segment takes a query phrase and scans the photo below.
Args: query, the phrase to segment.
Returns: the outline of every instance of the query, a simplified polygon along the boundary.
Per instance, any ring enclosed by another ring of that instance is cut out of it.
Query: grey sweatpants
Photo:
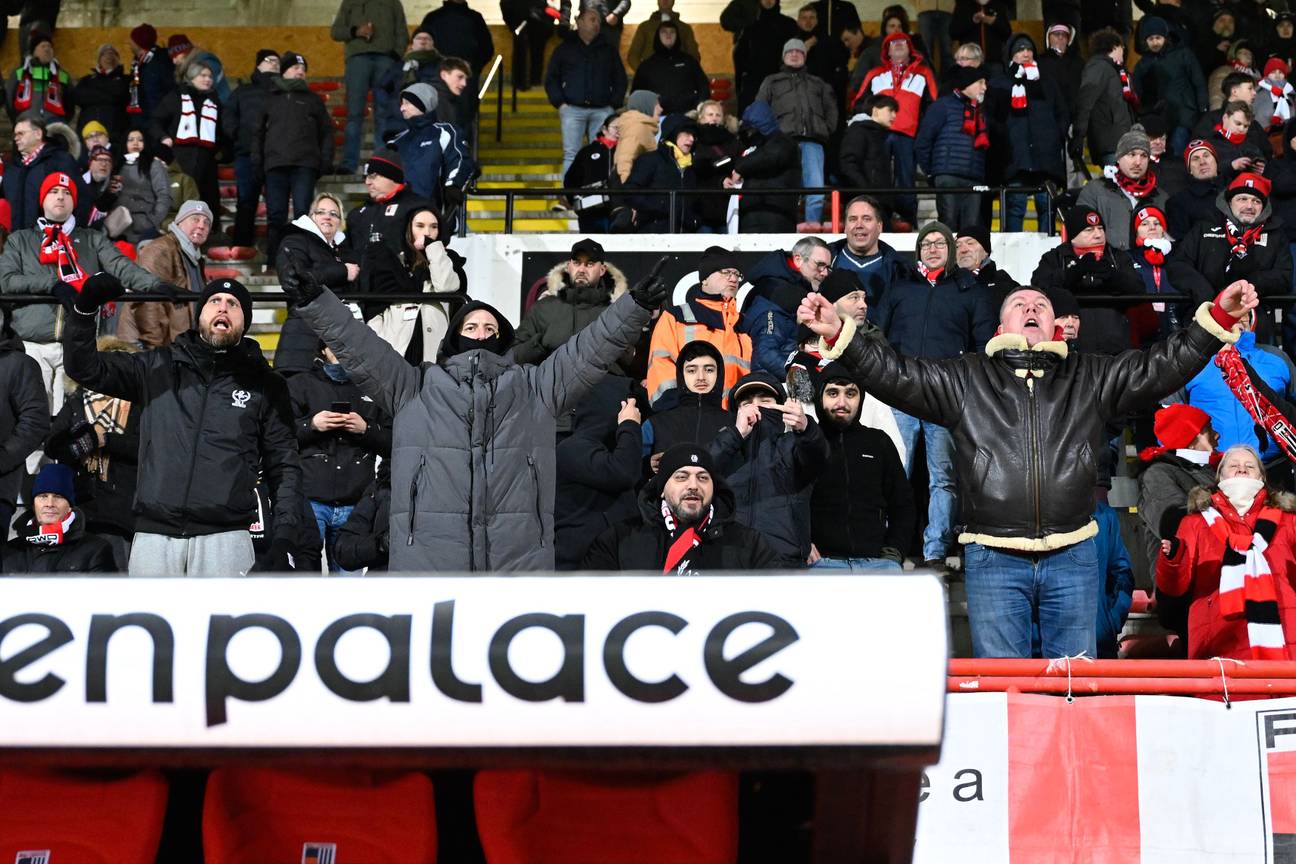
[[[254,564],[255,552],[249,532],[244,529],[185,538],[148,533],[135,533],[131,548],[128,575],[132,577],[230,577],[245,576]]]

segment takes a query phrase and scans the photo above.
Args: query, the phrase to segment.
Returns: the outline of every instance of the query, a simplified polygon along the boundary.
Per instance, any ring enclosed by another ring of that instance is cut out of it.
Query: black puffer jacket
[[[1127,295],[1144,293],[1144,286],[1133,259],[1125,251],[1107,246],[1101,259],[1095,260],[1092,255],[1078,257],[1069,241],[1045,253],[1031,279],[1031,285],[1065,287],[1078,297],[1086,295]],[[1125,310],[1131,307],[1104,307],[1086,306],[1081,309],[1081,325],[1077,348],[1085,353],[1116,354],[1131,347],[1129,322]]]
[[[811,547],[810,495],[814,481],[820,476],[828,462],[828,445],[816,421],[807,418],[807,427],[799,432],[786,431],[781,410],[762,407],[760,420],[744,439],[732,423],[722,428],[710,444],[710,452],[718,471],[724,475],[735,494],[735,520],[760,532],[787,567],[804,567]],[[735,390],[750,381],[761,381],[781,389],[781,382],[766,373],[755,372],[745,376],[735,384]],[[731,415],[736,416],[737,406],[731,405]]]
[[[319,282],[335,292],[348,289],[346,262],[354,263],[350,248],[346,243],[330,247],[307,214],[287,226],[277,254],[295,260],[300,267],[312,273]],[[304,321],[296,307],[290,305],[275,352],[274,365],[276,370],[284,374],[307,371],[312,368],[317,351],[318,338]]]
[[[370,574],[388,569],[388,544],[390,523],[391,491],[390,460],[384,460],[379,468],[377,477],[370,483],[345,524],[340,528],[335,543],[335,556],[339,565],[346,570],[359,570],[367,567]]]
[[[128,131],[127,108],[129,101],[130,78],[120,65],[106,74],[97,68],[77,82],[74,89],[74,100],[79,110],[76,127],[79,134],[89,122],[98,121],[105,126],[116,151],[123,146]]]
[[[662,144],[655,149],[638,156],[624,185],[626,189],[647,190],[662,192],[669,190],[686,190],[696,188],[697,180],[691,165],[681,168],[674,157],[672,148],[664,143],[674,138],[683,122],[682,115],[673,115],[662,123]],[[626,196],[626,203],[636,211],[635,230],[639,233],[665,233],[671,231],[671,213],[670,198],[666,195],[639,193]],[[697,229],[696,196],[678,195],[675,202],[674,232],[691,233]]]
[[[302,468],[302,493],[308,500],[334,504],[353,504],[358,501],[374,477],[376,456],[390,457],[391,448],[391,422],[382,413],[370,397],[366,396],[351,382],[340,383],[329,378],[321,364],[311,371],[293,376],[288,385],[294,418]],[[321,432],[312,426],[313,416],[322,411],[331,411],[337,402],[345,402],[367,422],[366,432],[358,435],[339,430]]]
[[[1169,223],[1167,230],[1170,235],[1176,238],[1186,238],[1199,221],[1216,222],[1220,216],[1216,204],[1218,195],[1224,187],[1218,177],[1204,180],[1190,178],[1182,189],[1171,196],[1165,210]]]
[[[663,522],[660,507],[662,489],[667,478],[659,474],[645,485],[638,498],[639,512],[642,524],[622,523],[607,530],[594,541],[580,569],[595,571],[635,570],[656,573],[662,572],[672,539]],[[714,479],[714,516],[701,531],[702,542],[686,558],[687,569],[675,575],[781,568],[782,562],[769,546],[761,534],[734,520],[735,500],[733,492],[721,477]]]
[[[1028,350],[1024,337],[1009,333],[995,337],[982,352],[936,362],[910,357],[901,358],[874,327],[860,334],[849,319],[827,359],[839,359],[870,393],[898,410],[948,428],[955,442],[955,470],[966,490],[960,501],[968,530],[959,541],[1029,551],[1045,551],[1068,546],[1094,535],[1092,491],[1097,479],[1096,453],[1108,421],[1148,408],[1189,381],[1218,350],[1227,332],[1210,316],[1210,307],[1202,306],[1190,326],[1146,350],[1126,352],[1115,357],[1068,351],[1063,343],[1043,342]]]
[[[785,192],[778,194],[778,190],[796,189],[801,186],[801,165],[798,145],[793,139],[780,131],[765,135],[753,130],[745,131],[740,136],[740,156],[734,160],[733,168],[743,179],[742,196],[740,200],[740,216],[745,217],[758,214],[767,214],[796,222],[797,195]]]
[[[31,542],[30,538],[40,534],[33,513],[29,512],[19,518],[16,530],[17,536],[6,544],[0,571],[10,576],[117,572],[111,548],[105,539],[87,532],[87,519],[79,509],[73,508],[75,516],[60,544],[52,545]]]
[[[324,174],[333,163],[334,129],[330,115],[320,95],[311,90],[304,80],[275,78],[266,99],[260,127],[254,140],[253,159],[265,171],[283,167],[307,167]]]
[[[262,124],[266,102],[274,81],[278,79],[278,74],[253,71],[250,81],[234,90],[222,115],[225,137],[234,142],[234,151],[236,156],[251,156]]]
[[[256,343],[248,337],[229,351],[212,350],[193,330],[185,331],[170,346],[136,354],[98,352],[94,343],[95,317],[72,312],[68,316],[62,339],[67,375],[94,391],[124,398],[144,406],[140,432],[140,471],[134,507],[137,531],[187,537],[248,528],[258,514],[254,488],[262,472],[276,491],[275,525],[296,525],[301,512],[301,472],[286,382],[269,368]]]
[[[710,87],[708,78],[697,59],[682,50],[679,39],[670,50],[661,43],[660,28],[654,38],[653,53],[640,64],[635,73],[630,90],[649,90],[659,94],[663,114],[682,114],[696,109],[699,103],[709,97]]]
[[[676,361],[676,388],[667,391],[657,402],[657,410],[650,422],[651,435],[645,435],[652,454],[663,453],[675,444],[688,443],[708,445],[722,428],[732,423],[732,418],[723,407],[725,372],[725,365],[721,352],[710,343],[702,340],[696,340],[684,345]],[[716,361],[717,371],[716,383],[710,392],[703,394],[691,392],[684,382],[684,367],[691,360],[704,354]]]
[[[0,501],[6,501],[12,507],[18,495],[27,457],[41,445],[50,430],[50,405],[44,389],[41,370],[36,360],[26,355],[22,340],[10,329],[6,310],[4,326],[0,333]]]
[[[1266,203],[1257,221],[1265,226],[1262,235],[1244,256],[1235,256],[1226,235],[1225,222],[1233,218],[1223,191],[1217,195],[1214,219],[1197,223],[1187,234],[1176,242],[1166,265],[1175,286],[1191,294],[1196,301],[1210,300],[1219,289],[1239,279],[1247,279],[1253,283],[1261,297],[1290,293],[1293,265],[1287,228],[1280,219],[1273,217],[1271,205]]]

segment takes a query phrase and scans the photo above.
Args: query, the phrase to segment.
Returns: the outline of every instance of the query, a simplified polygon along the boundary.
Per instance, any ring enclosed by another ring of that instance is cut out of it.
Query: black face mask
[[[476,339],[460,334],[457,338],[458,354],[479,349],[488,351],[495,354],[502,354],[502,340],[498,333],[483,339]]]

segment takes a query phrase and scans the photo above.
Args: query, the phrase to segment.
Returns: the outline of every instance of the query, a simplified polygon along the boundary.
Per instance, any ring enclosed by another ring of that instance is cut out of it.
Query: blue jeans
[[[934,67],[944,72],[953,61],[953,48],[949,30],[952,14],[944,11],[925,11],[918,14],[919,31],[929,53],[929,60],[935,60],[936,54],[940,54],[939,67]]]
[[[979,194],[937,194],[937,217],[956,233],[963,231],[981,223],[980,209],[983,197]],[[974,179],[948,174],[936,174],[932,179],[937,188],[949,188],[970,187],[982,182]]]
[[[864,572],[889,571],[902,571],[902,566],[895,561],[885,558],[830,558],[824,557],[811,566],[811,569],[840,569]]]
[[[582,107],[565,104],[559,108],[563,153],[562,174],[565,175],[575,156],[587,140],[592,141],[596,138],[603,122],[614,110],[609,107]]]
[[[799,141],[802,172],[802,185],[808,187],[820,187],[824,185],[824,149],[822,144],[812,141]],[[806,195],[805,200],[805,222],[821,222],[824,199],[824,195]]]
[[[1010,193],[1006,195],[1007,211],[1004,230],[1008,232],[1018,232],[1023,230],[1027,201],[1033,197],[1039,224],[1038,230],[1044,232],[1048,230],[1046,213],[1048,212],[1048,198],[1047,193],[1041,192],[1033,195],[1021,193]]]
[[[389,98],[378,86],[386,74],[400,63],[397,59],[389,55],[374,53],[355,54],[346,61],[344,79],[347,103],[347,119],[341,165],[344,173],[354,173],[358,166],[363,132],[364,115],[368,92],[373,91],[373,111],[375,134],[375,150],[382,150],[381,128],[386,124]]]
[[[265,175],[268,234],[268,246],[267,257],[269,266],[275,266],[277,249],[289,221],[289,201],[291,196],[293,209],[292,218],[296,219],[308,213],[314,191],[317,175],[314,169],[301,166],[271,168]]]
[[[1096,657],[1095,619],[1097,615],[1099,568],[1095,540],[1091,538],[1063,549],[1044,553],[1014,553],[970,543],[964,549],[965,584],[974,653],[975,657],[1031,657],[1033,624],[1038,619],[1041,655],[1047,659],[1084,653]]]
[[[257,205],[259,200],[264,179],[261,173],[254,164],[250,155],[245,156],[236,156],[234,163],[237,193],[233,240],[235,246],[252,246],[255,241],[255,225]]]
[[[914,148],[914,139],[901,133],[892,132],[887,135],[886,143],[888,151],[894,161],[894,180],[896,188],[912,188],[915,184],[915,172],[916,166]],[[917,208],[917,196],[912,194],[902,194],[895,197],[894,202],[897,216],[906,221],[912,223],[916,220]]]
[[[906,473],[911,474],[913,456],[920,433],[925,438],[927,467],[929,478],[928,522],[923,534],[923,560],[944,559],[954,540],[954,519],[957,503],[954,469],[954,445],[949,431],[938,424],[922,421],[898,411],[893,411],[896,421],[907,451]]]
[[[324,543],[329,573],[345,576],[359,575],[359,571],[345,571],[337,565],[334,552],[338,531],[344,525],[354,509],[354,505],[332,505],[312,500],[310,504],[314,512],[321,538]]]

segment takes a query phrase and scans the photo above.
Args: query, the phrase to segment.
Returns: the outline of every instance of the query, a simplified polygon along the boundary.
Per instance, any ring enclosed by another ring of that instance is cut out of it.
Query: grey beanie
[[[1130,130],[1122,135],[1118,141],[1115,153],[1117,160],[1135,150],[1143,150],[1146,154],[1151,154],[1151,141],[1143,126],[1136,123]]]
[[[401,91],[401,99],[409,102],[424,113],[430,113],[436,110],[439,101],[437,93],[432,85],[420,82],[409,85]]]
[[[917,235],[915,243],[915,253],[919,253],[919,248],[926,236],[932,233],[939,233],[945,238],[951,261],[953,259],[955,247],[955,239],[952,230],[941,221],[932,221],[921,227]]]
[[[659,96],[655,91],[641,89],[632,91],[627,99],[627,109],[637,111],[649,116],[653,114],[659,102]]]
[[[797,50],[803,53],[807,53],[806,43],[801,38],[790,38],[785,43],[782,50],[781,55],[784,55],[790,51]]]

